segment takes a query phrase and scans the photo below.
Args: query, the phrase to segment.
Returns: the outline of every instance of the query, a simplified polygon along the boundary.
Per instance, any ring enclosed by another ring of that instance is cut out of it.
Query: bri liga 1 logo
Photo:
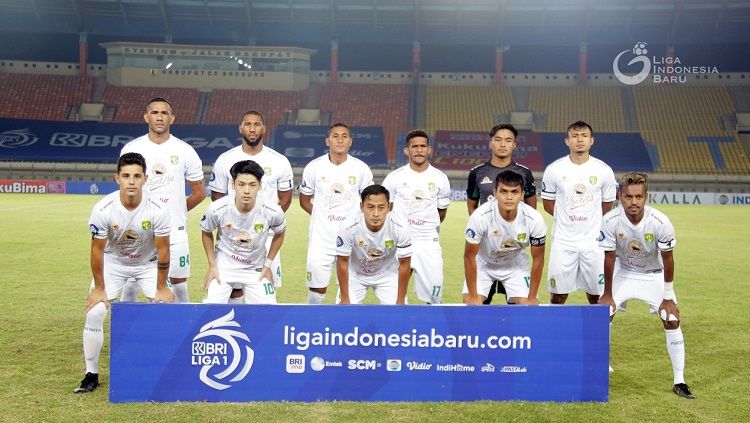
[[[254,361],[254,351],[249,345],[250,341],[247,335],[236,329],[241,329],[241,325],[234,320],[235,314],[233,308],[229,313],[204,325],[193,339],[191,350],[191,365],[200,366],[199,379],[208,386],[217,390],[223,390],[231,387],[233,383],[242,381],[247,375],[251,369]]]

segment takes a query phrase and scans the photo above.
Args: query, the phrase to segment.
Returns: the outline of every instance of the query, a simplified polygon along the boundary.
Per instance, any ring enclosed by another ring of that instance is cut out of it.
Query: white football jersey
[[[140,153],[146,160],[148,180],[144,188],[144,193],[153,200],[165,205],[170,212],[172,236],[171,242],[181,241],[177,237],[185,237],[187,233],[185,229],[187,220],[186,181],[202,181],[204,177],[200,158],[192,146],[177,138],[172,135],[165,143],[157,144],[149,139],[147,134],[129,142],[122,148],[121,155],[130,152]]]
[[[644,215],[638,225],[633,225],[626,216],[625,210],[619,207],[604,215],[599,244],[604,251],[615,251],[621,267],[636,272],[649,273],[664,269],[660,251],[672,251],[676,245],[675,232],[674,228],[667,216],[661,212],[646,205]]]
[[[137,208],[131,211],[127,210],[121,203],[118,190],[104,197],[94,207],[89,222],[89,228],[94,238],[107,240],[104,252],[108,257],[123,265],[141,265],[146,264],[156,258],[155,236],[163,237],[170,235],[170,219],[168,211],[165,207],[150,199],[143,197],[141,202]]]
[[[331,162],[327,154],[313,160],[304,168],[300,193],[313,197],[313,207],[308,235],[310,245],[330,254],[334,254],[336,247],[335,240],[340,228],[346,220],[360,212],[360,193],[368,186],[373,184],[373,176],[371,171],[365,163],[354,157],[349,155],[343,163],[336,165]]]
[[[471,215],[466,230],[466,241],[472,244],[481,244],[477,259],[483,261],[488,268],[509,271],[513,269],[528,271],[530,263],[528,255],[525,250],[529,245],[536,246],[545,244],[547,228],[543,217],[538,211],[523,202],[519,203],[516,218],[510,223],[500,216],[497,201],[490,201],[478,207]]]
[[[217,267],[221,269],[233,269],[262,268],[267,255],[266,242],[269,232],[281,233],[287,228],[284,213],[278,204],[271,202],[264,202],[260,197],[251,211],[245,214],[240,213],[235,204],[235,195],[229,195],[210,203],[200,223],[202,231],[211,232],[218,229],[218,240],[215,249]]]
[[[557,160],[548,166],[544,172],[541,197],[545,200],[555,200],[554,212],[553,243],[573,251],[583,251],[595,249],[602,220],[601,203],[615,201],[617,184],[612,169],[602,161],[592,157],[584,163],[579,165],[574,163],[567,156]]]
[[[397,275],[399,266],[398,259],[406,257],[410,257],[412,253],[411,244],[411,236],[408,229],[393,220],[389,214],[386,219],[382,228],[377,232],[371,232],[366,225],[364,215],[360,212],[355,217],[347,221],[336,239],[336,255],[343,256],[349,256],[349,271],[360,280],[377,280],[386,275]]]
[[[269,147],[264,146],[257,155],[249,155],[242,150],[242,146],[237,146],[221,154],[214,164],[208,186],[211,191],[225,194],[229,194],[234,192],[230,170],[235,163],[246,160],[252,160],[259,164],[265,171],[261,182],[262,188],[262,195],[266,202],[278,202],[278,192],[290,191],[293,187],[293,177],[292,168],[287,158]]]
[[[424,172],[415,172],[408,164],[388,174],[382,184],[390,192],[390,201],[393,205],[393,218],[410,228],[413,238],[432,239],[438,235],[440,221],[438,209],[446,209],[450,204],[450,185],[447,176],[441,171],[430,165]]]

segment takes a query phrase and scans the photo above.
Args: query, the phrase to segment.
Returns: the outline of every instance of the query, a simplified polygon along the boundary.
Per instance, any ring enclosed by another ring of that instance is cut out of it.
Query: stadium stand
[[[199,91],[192,89],[168,88],[136,87],[107,85],[104,92],[103,101],[107,106],[117,106],[111,120],[115,122],[143,122],[143,116],[147,102],[153,97],[165,97],[173,106],[177,123],[192,124],[196,123],[198,104],[200,96]]]
[[[659,171],[670,172],[694,172],[747,171],[750,167],[750,162],[738,140],[736,131],[722,129],[719,116],[734,113],[734,107],[726,88],[722,86],[671,86],[638,86],[635,90],[638,117],[643,138],[657,145],[661,162]],[[710,144],[705,140],[713,140]]]
[[[511,88],[506,86],[427,86],[426,91],[426,126],[428,131],[432,133],[438,130],[473,131],[488,131],[496,122],[495,116],[499,114],[507,114],[514,110],[514,100]]]
[[[241,114],[250,109],[255,109],[264,115],[267,129],[265,130],[268,138],[275,128],[284,121],[285,111],[289,109],[297,109],[304,95],[304,91],[297,92],[291,91],[230,90],[214,90],[211,95],[206,115],[204,119],[204,124],[239,124]]]
[[[0,85],[3,89],[3,94],[0,98],[0,116],[4,117],[24,119],[66,120],[69,108],[77,106],[81,103],[89,100],[92,92],[92,78],[79,76],[43,75],[0,73]]]
[[[529,110],[546,118],[543,127],[537,129],[544,132],[564,132],[569,124],[578,120],[584,120],[591,124],[596,132],[628,132],[626,128],[620,91],[618,87],[595,87],[580,86],[568,87],[531,87]]]
[[[385,134],[386,152],[390,161],[394,160],[398,133],[408,129],[407,125],[409,113],[409,87],[404,85],[348,84],[326,84],[321,91],[320,105],[321,109],[332,111],[332,122],[343,122],[350,126],[382,126]]]

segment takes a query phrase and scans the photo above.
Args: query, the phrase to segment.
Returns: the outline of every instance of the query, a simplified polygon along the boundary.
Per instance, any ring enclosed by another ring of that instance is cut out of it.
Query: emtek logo
[[[305,369],[305,356],[297,354],[289,354],[286,358],[286,373],[304,373]]]
[[[240,324],[234,321],[234,310],[232,309],[228,314],[208,323],[201,328],[199,332],[193,339],[191,347],[191,364],[195,366],[202,366],[199,375],[200,380],[212,389],[223,390],[232,386],[228,383],[222,383],[225,379],[229,378],[228,382],[238,382],[243,380],[249,372],[254,362],[254,351],[247,345],[250,341],[246,334],[232,328],[241,328]]]
[[[353,370],[375,370],[383,365],[375,360],[348,360],[348,369]]]

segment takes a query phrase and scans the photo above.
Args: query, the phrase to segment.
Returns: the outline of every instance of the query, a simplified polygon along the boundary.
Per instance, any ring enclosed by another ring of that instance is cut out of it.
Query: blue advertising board
[[[377,306],[236,305],[114,303],[111,323],[110,402],[173,401],[243,402],[248,401],[476,401],[480,400],[571,401],[608,401],[609,315],[607,306],[555,306],[551,307]]]
[[[328,131],[328,126],[278,126],[274,133],[274,148],[289,159],[292,165],[302,166],[314,159],[327,153],[328,149],[325,143]],[[379,127],[350,127],[353,143],[349,154],[360,159],[372,167],[387,166],[388,161],[385,149],[383,128]]]
[[[121,123],[75,122],[13,119],[0,119],[0,160],[49,161],[116,162],[122,147],[131,140],[145,134],[147,130],[146,124]],[[176,125],[171,126],[171,133],[194,147],[204,164],[213,164],[221,153],[240,144],[242,140],[236,125]]]

